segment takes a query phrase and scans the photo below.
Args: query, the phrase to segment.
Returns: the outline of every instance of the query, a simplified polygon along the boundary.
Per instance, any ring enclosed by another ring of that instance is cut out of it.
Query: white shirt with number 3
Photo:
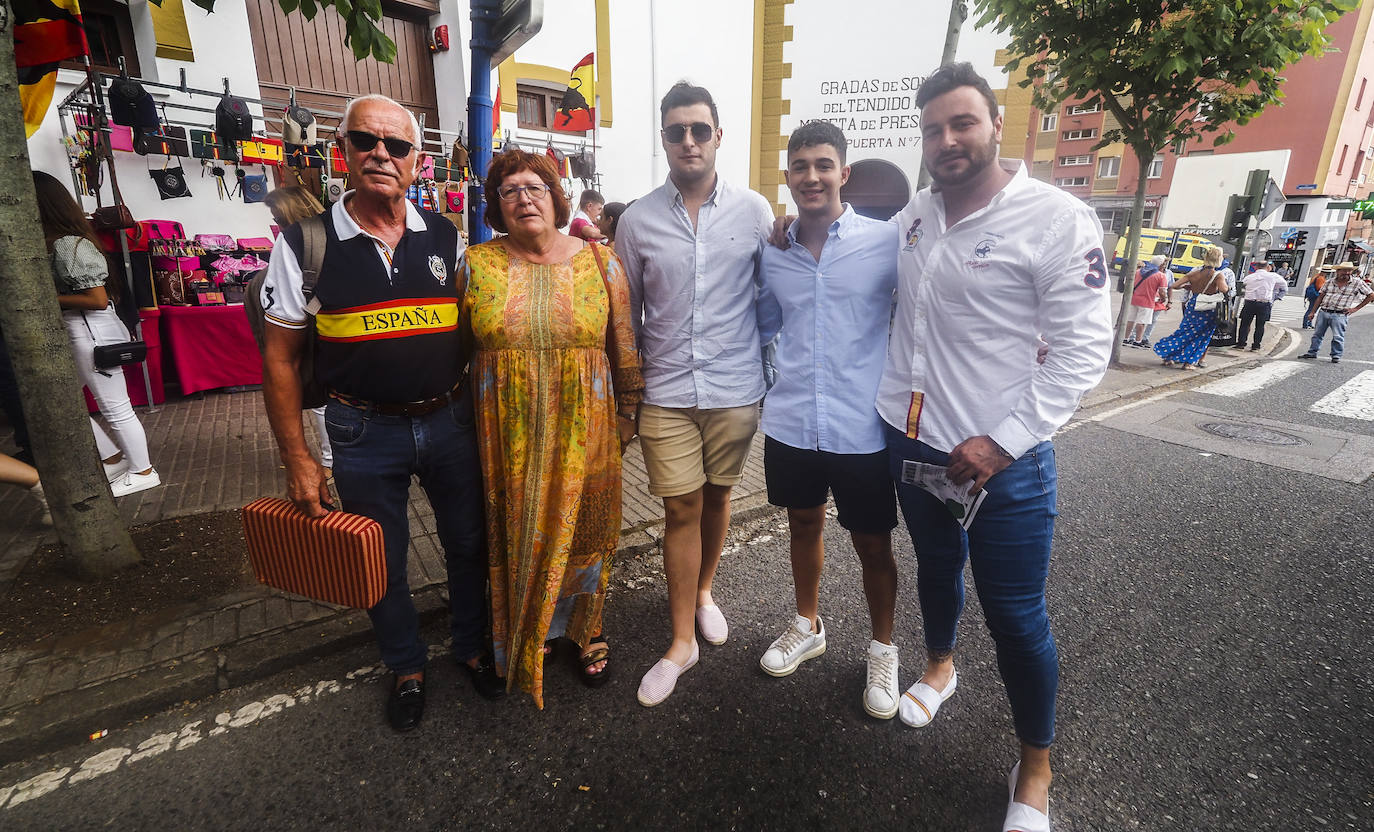
[[[900,236],[897,310],[876,406],[889,425],[945,453],[972,436],[987,435],[1016,459],[1061,428],[1106,371],[1113,337],[1107,268],[1102,249],[1102,228],[1092,208],[1064,191],[1028,177],[1020,162],[1001,162],[1014,177],[989,205],[946,229],[943,199],[929,189],[920,191],[896,218]],[[1040,337],[1050,345],[1044,364],[1035,362]]]

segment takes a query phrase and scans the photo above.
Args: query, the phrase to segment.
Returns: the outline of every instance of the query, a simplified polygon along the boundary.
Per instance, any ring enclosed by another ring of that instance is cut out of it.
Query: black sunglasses
[[[693,140],[698,143],[704,143],[710,140],[715,132],[715,127],[707,123],[701,122],[695,122],[689,125],[683,124],[673,124],[662,128],[661,132],[663,136],[669,143],[676,144],[680,143],[684,140],[688,130],[690,128]]]
[[[393,158],[403,158],[409,155],[414,147],[414,143],[398,138],[391,137],[383,138],[364,131],[351,130],[344,133],[348,141],[353,147],[362,152],[371,152],[379,142],[383,144],[388,154]]]

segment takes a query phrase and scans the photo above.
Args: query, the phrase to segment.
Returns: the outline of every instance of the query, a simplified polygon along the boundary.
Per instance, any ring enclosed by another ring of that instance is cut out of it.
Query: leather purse
[[[104,230],[108,231],[131,228],[135,228],[137,224],[126,204],[119,203],[114,205],[98,208],[91,213],[90,222],[92,227],[98,231]]]
[[[334,510],[323,518],[309,519],[285,499],[264,497],[245,506],[242,515],[250,562],[259,581],[267,585],[323,602],[365,609],[376,606],[386,590],[386,568],[382,528],[374,519]]]
[[[146,359],[147,353],[147,344],[140,339],[127,342],[96,346],[94,350],[94,365],[96,369],[110,369],[117,366],[140,363]]]

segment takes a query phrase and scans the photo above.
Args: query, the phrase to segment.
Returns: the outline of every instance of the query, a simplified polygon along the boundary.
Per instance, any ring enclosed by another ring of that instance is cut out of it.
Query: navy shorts
[[[866,454],[842,454],[795,448],[766,436],[764,448],[764,466],[769,503],[792,510],[812,508],[825,504],[828,493],[833,494],[841,527],[851,532],[865,534],[882,534],[891,532],[898,524],[894,484],[890,475],[887,450]]]

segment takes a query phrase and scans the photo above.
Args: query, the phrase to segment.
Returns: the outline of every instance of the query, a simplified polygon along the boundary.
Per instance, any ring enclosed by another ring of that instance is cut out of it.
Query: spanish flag
[[[31,136],[38,130],[51,103],[56,81],[56,71],[60,62],[89,54],[89,47],[85,36],[78,0],[31,0],[14,4],[14,43],[22,109],[27,136]]]
[[[502,142],[501,119],[501,91],[498,84],[492,108],[492,123],[493,127],[492,144],[492,150],[493,154],[501,152]]]
[[[569,85],[561,100],[559,107],[554,117],[553,126],[556,130],[584,132],[594,129],[596,100],[594,66],[594,53],[589,53],[571,71]]]

